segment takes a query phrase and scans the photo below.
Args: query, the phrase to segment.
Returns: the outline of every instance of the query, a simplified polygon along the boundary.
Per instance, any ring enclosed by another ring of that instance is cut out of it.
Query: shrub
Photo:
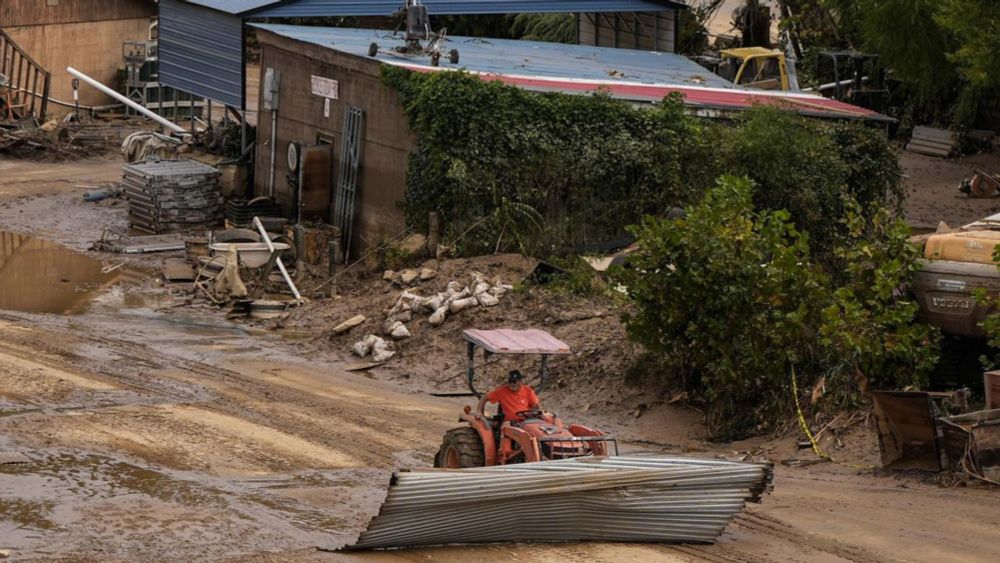
[[[646,218],[634,229],[641,251],[634,255],[629,268],[615,271],[614,280],[625,287],[632,306],[624,319],[630,337],[667,359],[688,390],[702,395],[708,402],[707,423],[715,438],[736,438],[771,427],[775,420],[791,412],[789,380],[793,368],[804,388],[823,380],[840,406],[856,398],[852,382],[861,377],[895,387],[919,382],[933,365],[935,337],[928,327],[913,323],[916,308],[898,289],[915,269],[915,251],[906,243],[903,228],[882,211],[870,222],[861,217],[853,200],[843,204],[848,211],[844,235],[834,247],[831,254],[849,272],[847,283],[838,286],[820,263],[814,260],[807,235],[795,227],[788,212],[755,209],[753,184],[747,179],[727,176],[681,219]]]

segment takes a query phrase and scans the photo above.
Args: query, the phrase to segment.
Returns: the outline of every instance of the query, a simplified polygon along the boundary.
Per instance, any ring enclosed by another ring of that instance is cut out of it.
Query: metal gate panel
[[[243,21],[241,16],[223,12],[177,0],[159,0],[159,74],[161,83],[186,92],[238,108],[244,108]]]
[[[349,256],[352,240],[355,211],[355,204],[361,155],[361,145],[363,141],[364,112],[361,108],[349,105],[345,107],[343,133],[341,151],[339,180],[334,203],[332,207],[334,215],[331,222],[340,229],[343,239],[343,245],[345,256]]]

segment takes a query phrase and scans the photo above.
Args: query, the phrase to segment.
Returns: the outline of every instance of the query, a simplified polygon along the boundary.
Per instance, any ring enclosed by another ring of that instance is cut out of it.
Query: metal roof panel
[[[422,0],[431,15],[535,13],[598,12],[655,12],[677,7],[686,8],[683,3],[666,0],[452,0]],[[405,3],[403,0],[295,0],[255,11],[252,17],[362,16],[387,16],[399,11]],[[261,0],[190,0],[200,3],[261,3]],[[262,2],[266,5],[274,2]]]
[[[451,36],[446,49],[456,48],[460,53],[460,68],[475,72],[500,75],[520,75],[544,78],[579,79],[617,83],[704,85],[720,88],[736,88],[733,84],[718,76],[685,57],[669,53],[520,40],[489,39]],[[390,31],[342,28],[309,27],[275,24],[254,24],[253,26],[290,38],[366,58],[370,43],[377,42],[382,48],[377,56],[379,61],[400,66],[425,66],[431,70],[428,56],[405,56],[390,49],[403,43],[402,35],[395,35]],[[443,59],[441,69],[458,67],[448,66]]]
[[[240,14],[265,7],[272,4],[277,4],[282,0],[182,0],[187,3],[198,5],[220,11],[232,14]]]
[[[402,36],[389,31],[342,28],[330,28],[264,24],[253,26],[292,39],[366,58],[370,43],[377,42],[380,48],[375,58],[380,62],[420,72],[465,70],[487,80],[496,80],[530,90],[576,94],[591,94],[601,91],[621,99],[637,102],[657,102],[670,93],[680,93],[689,107],[717,110],[744,110],[757,105],[770,105],[809,116],[886,121],[890,119],[870,110],[810,93],[750,89],[738,86],[718,76],[684,56],[669,53],[531,41],[475,38],[450,36],[445,50],[456,48],[460,54],[460,64],[450,66],[443,57],[439,67],[431,67],[428,56],[400,54],[391,48],[404,42]]]

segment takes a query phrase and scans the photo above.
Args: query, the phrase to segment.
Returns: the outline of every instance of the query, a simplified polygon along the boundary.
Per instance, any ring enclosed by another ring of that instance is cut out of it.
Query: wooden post
[[[337,253],[339,245],[336,240],[328,242],[328,276],[330,280],[328,284],[328,296],[332,298],[332,297],[336,296],[336,283],[333,279],[335,275],[337,259]]]
[[[293,225],[293,240],[296,250],[296,276],[299,280],[303,276],[306,248],[306,232],[305,227],[300,224]]]
[[[437,251],[440,241],[440,215],[436,212],[433,211],[429,212],[428,221],[428,231],[427,246],[428,252],[431,257],[437,257]]]

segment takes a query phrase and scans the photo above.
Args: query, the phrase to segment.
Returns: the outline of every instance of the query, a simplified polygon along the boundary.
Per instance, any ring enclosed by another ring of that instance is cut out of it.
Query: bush
[[[633,255],[629,268],[614,271],[614,280],[626,288],[632,307],[624,319],[630,337],[667,360],[687,388],[708,400],[707,422],[714,438],[736,438],[771,427],[777,419],[791,413],[790,376],[794,368],[803,388],[822,382],[840,406],[857,398],[852,383],[863,378],[893,387],[920,383],[935,361],[935,339],[929,327],[913,323],[917,307],[897,290],[915,269],[915,250],[905,242],[904,228],[882,211],[870,222],[859,216],[857,203],[846,201],[845,235],[833,246],[832,255],[848,272],[848,283],[839,286],[813,256],[808,236],[796,229],[788,211],[756,210],[754,185],[748,179],[726,176],[683,218],[670,220],[647,217],[634,229],[641,251]]]

